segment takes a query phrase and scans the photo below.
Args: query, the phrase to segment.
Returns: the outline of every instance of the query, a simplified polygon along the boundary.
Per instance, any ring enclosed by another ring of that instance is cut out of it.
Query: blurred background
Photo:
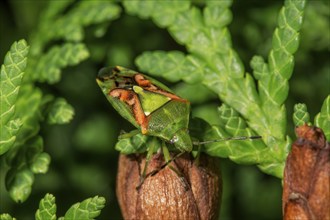
[[[75,203],[96,195],[106,197],[106,205],[98,219],[120,219],[121,215],[115,194],[115,187],[118,153],[113,149],[121,130],[129,131],[133,127],[116,113],[102,94],[95,81],[96,74],[101,67],[118,65],[136,69],[134,62],[135,57],[144,51],[155,50],[178,50],[185,51],[185,48],[175,42],[166,30],[159,28],[151,21],[127,15],[122,7],[121,16],[110,24],[104,36],[96,39],[93,34],[93,27],[85,28],[85,42],[90,52],[90,57],[76,66],[65,68],[60,82],[53,85],[38,83],[37,86],[47,93],[66,98],[75,110],[75,116],[71,123],[64,125],[56,125],[42,124],[40,132],[44,139],[45,151],[51,155],[52,160],[48,173],[44,175],[36,175],[32,193],[28,200],[22,204],[15,204],[9,197],[4,185],[4,170],[1,169],[0,213],[9,213],[18,219],[33,219],[41,198],[48,192],[53,194],[56,198],[58,216],[63,216],[68,208]],[[296,56],[296,64],[290,84],[289,98],[286,103],[288,114],[288,134],[294,139],[294,129],[292,120],[293,104],[301,102],[306,103],[312,118],[319,112],[323,101],[330,92],[330,64],[329,60],[330,40],[329,18],[330,14],[329,1],[310,1],[306,7],[305,20],[301,33],[301,44]],[[264,174],[256,166],[241,166],[223,158],[222,163],[224,190],[222,201],[221,219],[265,219],[270,220],[281,219],[281,180]],[[232,36],[233,46],[238,52],[245,66],[246,72],[252,72],[249,63],[253,55],[258,54],[266,58],[271,46],[271,38],[277,22],[276,18],[283,1],[251,1],[235,1],[232,7],[233,20],[229,27]],[[7,0],[0,3],[1,36],[0,41],[0,60],[3,61],[5,55],[14,41],[24,38],[29,42],[30,34],[37,28],[41,13],[47,5],[47,1],[15,0],[11,1]],[[216,109],[220,103],[215,97],[205,102],[193,103],[194,115],[210,119],[210,109]],[[164,81],[167,85],[180,91],[180,85],[172,85]]]

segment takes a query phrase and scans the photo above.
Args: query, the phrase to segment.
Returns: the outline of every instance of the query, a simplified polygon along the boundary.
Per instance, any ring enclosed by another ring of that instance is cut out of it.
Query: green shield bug
[[[138,72],[118,66],[111,68],[104,68],[100,70],[97,78],[97,82],[105,96],[118,113],[136,127],[142,135],[158,137],[163,140],[162,148],[166,163],[159,169],[162,169],[177,157],[181,155],[185,152],[189,152],[193,151],[193,145],[199,145],[228,140],[236,140],[257,139],[261,136],[241,137],[234,137],[217,140],[198,142],[193,142],[188,132],[189,119],[190,113],[190,102],[176,95],[167,87],[161,83],[150,77]],[[142,173],[140,187],[146,175],[146,169],[149,160],[154,150],[154,144],[150,144],[148,151],[146,163]],[[167,148],[165,142],[172,144],[176,150],[181,152],[171,159]],[[155,175],[159,170],[154,171],[148,175]],[[200,148],[198,148],[198,153],[200,152]]]
[[[193,145],[190,137],[188,133],[188,129],[190,109],[190,102],[174,94],[169,88],[157,81],[149,77],[135,71],[118,66],[111,68],[105,68],[101,69],[97,78],[97,82],[107,99],[119,113],[141,131],[142,134],[152,136],[158,137],[173,144],[175,148],[182,152],[192,151]]]

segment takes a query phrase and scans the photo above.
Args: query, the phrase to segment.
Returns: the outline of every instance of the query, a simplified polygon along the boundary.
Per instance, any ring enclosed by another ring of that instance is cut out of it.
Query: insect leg
[[[155,150],[156,142],[156,138],[154,138],[152,143],[151,144],[149,149],[148,150],[145,163],[142,173],[140,177],[140,181],[138,186],[135,188],[138,190],[140,188],[144,181],[150,174],[147,175],[146,173],[149,162]]]
[[[164,156],[165,162],[160,168],[155,170],[148,174],[148,175],[153,176],[155,175],[163,169],[168,166],[171,167],[169,164],[177,158],[184,154],[186,152],[181,152],[176,155],[172,158],[171,157],[169,152],[166,146],[164,146],[165,144],[163,141],[162,150]]]
[[[181,152],[176,155],[172,158],[171,157],[167,147],[166,146],[165,142],[163,142],[162,147],[162,151],[164,156],[165,162],[159,169],[155,170],[150,173],[150,176],[154,176],[155,175],[163,169],[168,166],[171,170],[175,172],[181,181],[186,191],[187,190],[189,189],[188,183],[186,181],[184,176],[182,172],[171,165],[169,164],[177,158],[187,152]]]
[[[123,132],[122,131],[118,138],[121,139],[123,139],[130,138],[140,133],[141,132],[137,129],[133,130],[127,133]]]
[[[196,154],[194,162],[197,167],[199,166],[199,160],[201,152],[202,146],[201,144],[197,144],[197,154]]]

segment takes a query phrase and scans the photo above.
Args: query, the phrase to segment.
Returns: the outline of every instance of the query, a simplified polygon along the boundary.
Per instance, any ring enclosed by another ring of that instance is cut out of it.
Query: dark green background
[[[35,183],[30,198],[22,204],[15,204],[9,197],[4,186],[4,170],[1,168],[1,196],[0,213],[6,212],[19,219],[32,219],[38,207],[39,200],[48,192],[56,197],[58,216],[63,216],[65,212],[72,204],[96,195],[106,197],[106,205],[98,219],[117,219],[121,217],[115,194],[115,180],[118,154],[113,148],[120,130],[128,131],[133,127],[118,115],[106,100],[95,82],[95,77],[99,69],[106,65],[119,65],[134,68],[134,58],[145,50],[185,50],[185,48],[177,44],[165,30],[157,28],[150,20],[140,20],[139,18],[126,15],[123,8],[122,16],[112,23],[104,37],[96,39],[92,34],[92,26],[85,29],[86,37],[84,41],[91,53],[90,58],[74,67],[69,67],[64,70],[61,81],[55,85],[41,84],[36,85],[48,93],[66,98],[75,110],[75,116],[71,124],[51,126],[43,123],[40,132],[44,139],[45,151],[51,155],[52,159],[49,171],[46,175],[36,175]],[[329,20],[329,1],[312,1],[307,4],[304,24],[301,34],[301,45],[296,55],[296,64],[290,84],[289,98],[286,103],[288,114],[288,134],[294,138],[293,125],[291,117],[294,103],[305,102],[312,117],[319,112],[322,102],[330,91],[329,41],[330,37]],[[222,219],[281,219],[281,180],[264,174],[254,166],[241,166],[223,158],[222,163],[224,190],[221,215]],[[233,21],[229,26],[233,41],[233,46],[239,53],[247,71],[250,72],[249,61],[256,53],[266,57],[271,47],[271,39],[276,23],[277,14],[283,3],[282,1],[251,1],[237,1],[232,5]],[[28,41],[30,34],[36,29],[42,11],[46,4],[42,1],[30,1],[17,0],[13,1],[2,1],[0,9],[1,34],[0,43],[0,59],[2,60],[13,42],[22,38]],[[205,104],[220,105],[220,101],[214,100]]]

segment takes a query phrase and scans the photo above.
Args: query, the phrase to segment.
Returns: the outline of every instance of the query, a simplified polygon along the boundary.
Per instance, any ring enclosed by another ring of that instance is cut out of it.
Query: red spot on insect
[[[170,98],[174,100],[180,101],[183,102],[188,102],[187,100],[183,99],[178,96],[174,95],[174,94],[167,91],[165,91],[159,88],[151,83],[150,80],[145,79],[145,77],[141,74],[136,74],[134,77],[134,79],[138,85],[144,89],[145,90],[156,93],[161,94]]]
[[[113,97],[118,98],[122,101],[126,103],[131,109],[133,114],[136,121],[141,127],[141,131],[142,135],[147,133],[148,121],[148,117],[145,115],[138,97],[136,93],[130,90],[120,89],[112,89],[114,90],[110,91],[109,95]]]
[[[149,80],[145,79],[145,77],[141,74],[136,74],[134,77],[135,80],[138,85],[142,87],[148,87],[152,85]]]

